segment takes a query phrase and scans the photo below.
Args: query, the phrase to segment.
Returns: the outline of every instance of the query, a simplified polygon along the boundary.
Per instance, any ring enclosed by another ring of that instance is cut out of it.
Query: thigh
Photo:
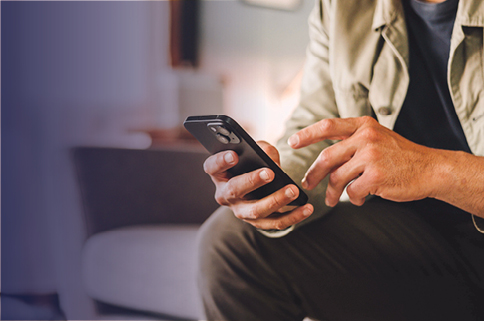
[[[468,260],[462,253],[479,255],[480,244],[468,241],[458,236],[459,241],[452,243],[437,230],[414,213],[392,202],[373,200],[358,208],[350,204],[340,204],[326,216],[294,231],[282,238],[272,239],[262,235],[249,225],[235,218],[227,208],[221,208],[203,226],[200,236],[200,274],[199,283],[209,319],[232,320],[299,320],[306,316],[324,320],[412,320],[447,319],[472,320],[479,319],[477,308],[482,300],[483,290],[479,271],[484,271],[483,260]]]
[[[474,320],[484,318],[478,308],[482,306],[484,291],[481,274],[484,269],[483,252],[476,249],[484,245],[484,239],[480,235],[467,240],[461,235],[447,231],[443,234],[416,214],[392,202],[375,199],[360,207],[345,203],[338,206],[326,217],[298,229],[281,239],[265,239],[261,252],[291,286],[293,291],[299,299],[303,309],[308,315],[318,319],[331,320],[419,320],[442,319]]]
[[[289,321],[302,320],[305,314],[287,282],[275,271],[271,261],[266,259],[260,246],[262,242],[266,241],[266,237],[257,231],[250,225],[237,219],[227,207],[221,207],[205,222],[200,230],[198,239],[199,255],[199,267],[198,284],[203,303],[206,316],[208,320],[232,320],[249,321],[254,320],[273,321]]]

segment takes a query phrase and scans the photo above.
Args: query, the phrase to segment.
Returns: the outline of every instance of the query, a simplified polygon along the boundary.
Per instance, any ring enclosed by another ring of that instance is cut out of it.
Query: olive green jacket
[[[288,137],[299,130],[322,119],[338,117],[345,118],[375,114],[381,124],[392,129],[398,116],[405,98],[409,82],[409,53],[406,26],[401,0],[316,0],[316,5],[309,18],[310,40],[301,88],[301,98],[300,103],[286,124],[286,132],[277,145],[281,155],[282,167],[296,182],[300,182],[306,171],[323,149],[331,144],[330,140],[298,150],[292,150],[287,144]],[[483,47],[484,1],[478,0],[460,0],[451,42],[448,75],[448,83],[452,99],[470,148],[475,155],[484,156],[484,64]],[[300,225],[323,216],[329,210],[324,204],[325,191],[327,184],[327,177],[317,188],[307,194],[315,208],[314,214]]]

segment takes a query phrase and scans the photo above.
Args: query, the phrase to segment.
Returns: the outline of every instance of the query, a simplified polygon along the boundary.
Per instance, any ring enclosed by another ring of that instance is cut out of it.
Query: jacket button
[[[379,114],[384,116],[391,115],[392,113],[392,112],[391,108],[387,107],[380,107],[378,110],[378,112]]]

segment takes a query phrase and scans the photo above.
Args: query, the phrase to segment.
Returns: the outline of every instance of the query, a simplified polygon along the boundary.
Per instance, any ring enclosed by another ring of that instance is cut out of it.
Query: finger
[[[353,158],[352,159],[338,168],[330,174],[328,186],[326,192],[326,197],[325,201],[328,206],[332,207],[336,206],[346,186],[351,183],[354,179],[358,178],[365,168],[365,164],[358,161]]]
[[[356,152],[357,146],[353,145],[353,142],[349,140],[345,140],[335,144],[323,150],[308,170],[303,178],[302,183],[303,188],[310,190],[314,189],[328,174],[350,160]]]
[[[204,171],[212,177],[212,179],[218,180],[223,179],[227,179],[228,177],[226,171],[236,165],[238,161],[238,156],[235,152],[231,151],[225,151],[227,152],[222,152],[215,154],[211,156],[206,159],[203,165]]]
[[[280,158],[278,150],[272,145],[265,141],[257,141],[257,143],[261,148],[274,162],[280,166]]]
[[[364,172],[362,175],[350,184],[348,185],[347,189],[347,193],[349,197],[352,204],[359,206],[363,205],[367,196],[370,194],[370,187],[367,182],[367,174],[366,176]]]
[[[275,192],[259,200],[248,202],[240,202],[236,207],[234,211],[237,218],[242,219],[254,220],[258,219],[265,218],[273,213],[278,211],[281,208],[287,205],[292,201],[297,198],[299,193],[298,189],[295,185],[291,184],[286,186]]]
[[[243,220],[259,229],[266,230],[283,230],[289,227],[302,221],[312,214],[314,210],[313,205],[309,204],[299,207],[288,213],[281,215],[272,215],[268,217],[255,220]]]
[[[289,205],[285,206],[279,209],[279,210],[276,212],[281,214],[293,211],[294,209],[298,207],[299,206],[293,205]]]
[[[239,175],[232,178],[224,185],[221,192],[222,196],[229,204],[244,197],[247,194],[266,184],[270,182],[274,179],[275,175],[273,171],[267,168],[262,168],[249,173]]]
[[[359,118],[340,118],[324,119],[297,132],[288,139],[288,144],[293,148],[301,148],[318,142],[326,139],[341,140],[350,136],[363,124],[369,120],[363,116]]]

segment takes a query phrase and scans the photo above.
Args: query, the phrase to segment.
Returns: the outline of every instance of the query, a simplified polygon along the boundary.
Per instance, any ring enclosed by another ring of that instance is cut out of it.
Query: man
[[[477,0],[420,1],[416,0],[318,0],[310,18],[310,41],[301,92],[301,102],[287,123],[286,133],[275,148],[266,143],[260,144],[277,163],[308,191],[310,203],[294,209],[285,206],[297,197],[297,187],[288,186],[261,200],[250,200],[244,197],[247,193],[272,180],[275,175],[267,168],[231,178],[225,171],[239,160],[234,152],[223,152],[208,158],[204,166],[217,188],[216,199],[223,206],[205,223],[200,236],[200,287],[208,320],[301,320],[305,317],[326,320],[484,320],[484,238],[481,219],[484,215],[484,77],[483,43],[484,3]],[[345,187],[351,203],[338,203]]]

